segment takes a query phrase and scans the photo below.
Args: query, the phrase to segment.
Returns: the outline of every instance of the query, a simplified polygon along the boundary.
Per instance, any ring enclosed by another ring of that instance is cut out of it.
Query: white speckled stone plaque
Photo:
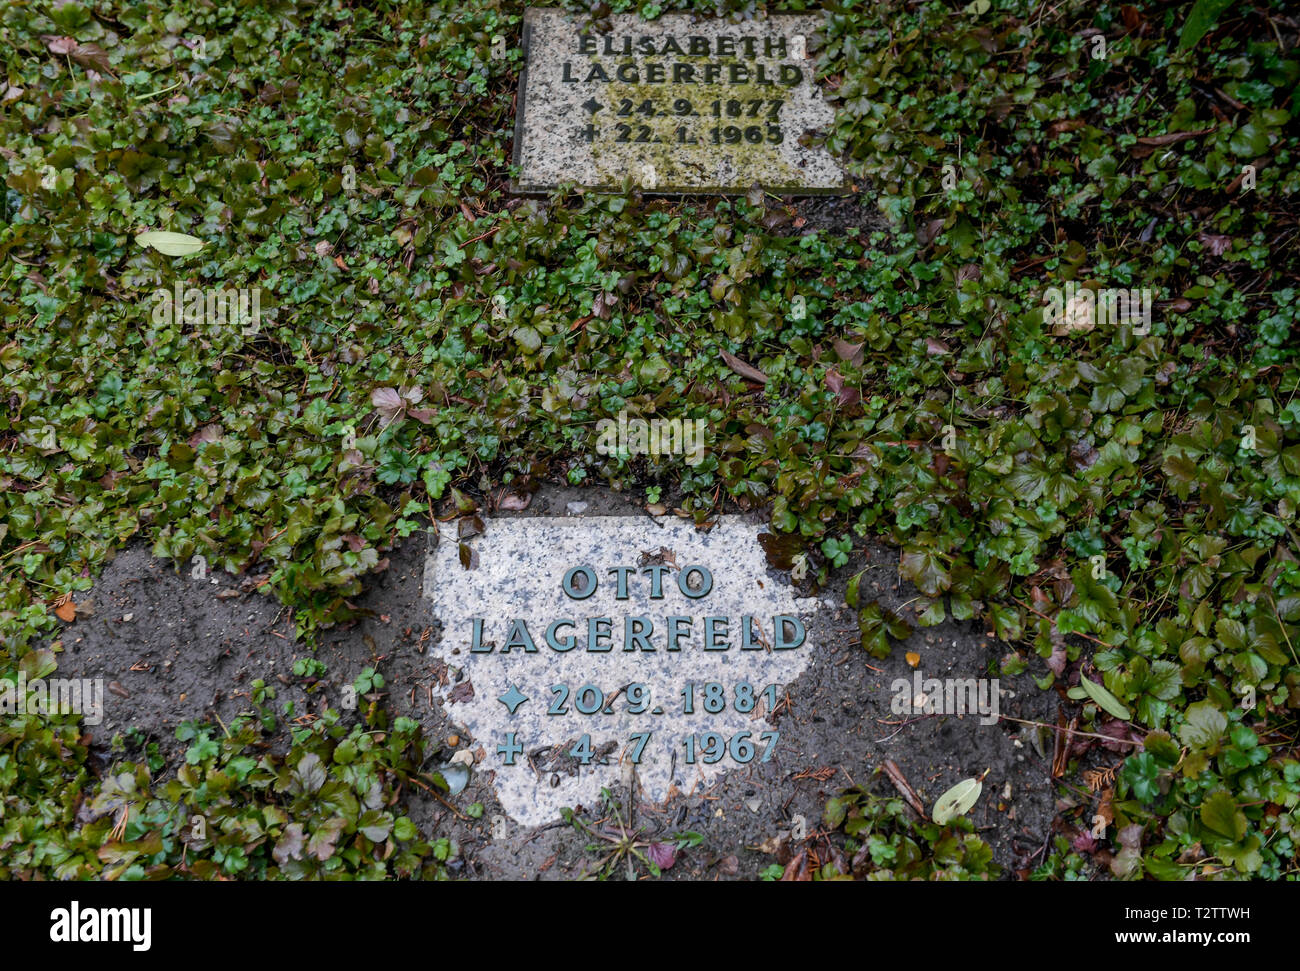
[[[588,32],[573,15],[553,8],[531,8],[525,12],[523,38],[526,62],[518,97],[514,158],[520,169],[516,192],[542,192],[565,182],[598,189],[621,190],[626,180],[650,194],[745,193],[755,184],[781,194],[816,194],[846,190],[845,172],[824,148],[807,145],[806,133],[828,128],[835,114],[814,81],[814,59],[808,55],[809,40],[822,24],[822,15],[778,15],[738,22],[671,13],[649,23],[632,14],[610,16],[608,33]]]
[[[787,583],[767,567],[756,526],[728,516],[706,534],[686,521],[628,517],[518,518],[489,521],[485,533],[465,541],[473,550],[471,570],[464,567],[458,540],[444,535],[426,563],[424,590],[444,631],[433,653],[449,666],[448,683],[438,689],[451,721],[467,730],[487,755],[475,771],[492,771],[494,788],[506,812],[521,825],[539,825],[558,819],[562,807],[599,805],[601,788],[629,781],[634,770],[643,797],[656,801],[706,785],[719,773],[779,756],[780,735],[766,717],[810,661],[809,619]]]

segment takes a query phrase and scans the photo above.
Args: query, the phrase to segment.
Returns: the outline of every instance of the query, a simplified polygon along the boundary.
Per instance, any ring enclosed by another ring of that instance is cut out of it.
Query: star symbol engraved
[[[521,704],[529,700],[527,696],[523,695],[517,686],[511,684],[509,690],[497,699],[508,708],[509,712],[513,715]]]

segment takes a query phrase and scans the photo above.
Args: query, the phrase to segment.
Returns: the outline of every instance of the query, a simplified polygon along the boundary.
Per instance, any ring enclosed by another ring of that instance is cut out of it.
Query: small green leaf
[[[928,550],[906,550],[901,554],[899,571],[901,576],[910,581],[926,596],[934,597],[951,588],[951,577],[942,562],[939,555]]]
[[[192,255],[202,249],[204,242],[198,238],[184,234],[160,231],[149,231],[138,235],[135,239],[138,244],[145,247],[154,249],[168,256],[179,256]]]
[[[19,663],[19,669],[25,673],[29,681],[40,679],[45,677],[56,670],[57,664],[54,653],[48,649],[43,648],[31,651],[24,655]]]
[[[1180,750],[1167,732],[1155,731],[1148,734],[1144,740],[1144,749],[1166,765],[1174,765],[1180,757]]]
[[[1247,820],[1244,813],[1240,811],[1230,793],[1220,790],[1207,797],[1201,806],[1200,813],[1201,820],[1204,825],[1219,835],[1235,842],[1241,840],[1247,830]]]
[[[829,830],[836,830],[844,821],[847,814],[847,807],[844,801],[838,798],[831,798],[824,809],[823,820],[825,827]]]
[[[1197,0],[1184,24],[1179,40],[1179,49],[1188,50],[1195,46],[1212,27],[1222,13],[1233,4],[1233,0]]]
[[[936,802],[932,811],[932,819],[936,824],[945,825],[951,820],[968,812],[976,803],[982,791],[982,782],[976,778],[969,778],[961,781],[942,794]]]
[[[1127,721],[1131,718],[1131,713],[1114,695],[1101,685],[1085,677],[1081,679],[1080,684],[1088,695],[1090,699],[1106,712],[1117,718]]]
[[[1179,731],[1180,740],[1186,745],[1194,749],[1208,748],[1220,739],[1227,726],[1227,718],[1207,700],[1192,704],[1186,709],[1184,722]]]

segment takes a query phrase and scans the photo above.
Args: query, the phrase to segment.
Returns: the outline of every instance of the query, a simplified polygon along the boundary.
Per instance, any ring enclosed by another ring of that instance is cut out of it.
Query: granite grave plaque
[[[610,16],[607,34],[586,30],[573,15],[553,8],[531,8],[525,12],[523,38],[526,62],[518,97],[514,158],[520,169],[517,192],[542,192],[564,183],[618,191],[626,179],[650,194],[745,193],[755,184],[780,194],[814,194],[845,191],[845,174],[825,148],[809,144],[808,133],[827,129],[834,115],[816,84],[807,44],[822,22],[820,15],[775,15],[742,23],[671,13],[649,23],[632,14]]]
[[[796,601],[788,583],[769,571],[753,525],[728,516],[706,534],[685,521],[634,517],[518,518],[489,521],[485,534],[461,542],[445,535],[427,559],[424,588],[443,633],[432,654],[447,666],[446,683],[437,688],[452,722],[466,729],[485,754],[475,771],[493,771],[493,786],[506,812],[519,824],[538,825],[558,819],[562,807],[599,805],[601,789],[636,779],[642,796],[658,803],[676,791],[689,792],[724,771],[772,759],[780,754],[780,732],[769,716],[784,704],[785,688],[804,670],[811,657],[808,610],[816,600]]]

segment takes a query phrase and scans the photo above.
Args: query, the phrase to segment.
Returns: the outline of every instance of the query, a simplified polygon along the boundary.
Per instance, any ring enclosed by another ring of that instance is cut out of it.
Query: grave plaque
[[[444,536],[426,563],[425,592],[443,629],[432,654],[447,665],[446,683],[436,688],[452,722],[465,728],[485,754],[475,771],[494,771],[493,786],[506,812],[521,825],[539,825],[558,819],[561,807],[599,805],[601,789],[636,779],[643,796],[658,803],[677,791],[690,792],[722,772],[779,757],[781,733],[766,717],[784,703],[785,687],[801,673],[812,656],[808,622],[787,583],[768,570],[756,527],[727,516],[707,534],[680,520],[654,521],[647,517],[587,517],[490,520],[486,532],[464,543]]]
[[[524,15],[523,39],[526,61],[519,92],[513,159],[520,168],[517,192],[543,192],[565,181],[592,188],[618,190],[627,177],[644,191],[663,194],[747,192],[754,184],[781,194],[813,194],[846,190],[844,171],[824,148],[808,145],[807,133],[828,128],[835,114],[814,82],[815,60],[808,55],[809,40],[822,24],[820,15],[779,15],[739,22],[699,18],[689,14],[669,14],[649,23],[632,14],[610,16],[607,34],[586,29],[573,16],[555,8],[531,8]]]

